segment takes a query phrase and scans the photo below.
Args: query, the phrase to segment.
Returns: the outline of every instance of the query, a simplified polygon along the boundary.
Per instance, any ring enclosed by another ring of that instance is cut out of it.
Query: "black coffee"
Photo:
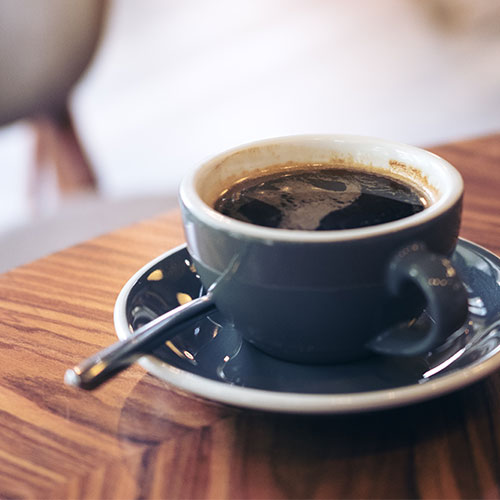
[[[426,198],[414,188],[397,179],[365,171],[353,170],[340,167],[321,167],[283,171],[237,182],[220,196],[214,206],[217,211],[235,219],[266,227],[302,230],[335,230],[357,228],[385,223],[403,218],[422,211],[428,203]]]

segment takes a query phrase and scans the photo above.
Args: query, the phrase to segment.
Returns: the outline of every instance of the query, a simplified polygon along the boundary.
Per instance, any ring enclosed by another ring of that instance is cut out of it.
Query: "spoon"
[[[66,371],[64,378],[66,384],[88,390],[94,389],[110,378],[130,365],[143,355],[150,352],[163,343],[173,338],[178,332],[178,326],[184,326],[191,321],[214,310],[213,291],[209,290],[207,294],[169,311],[161,315],[138,329],[128,337],[109,346],[81,362],[72,368]]]
[[[178,327],[184,327],[192,321],[215,310],[214,296],[223,289],[221,285],[233,278],[242,260],[244,252],[234,255],[228,266],[216,280],[209,287],[206,294],[173,309],[161,315],[139,328],[128,337],[115,343],[81,362],[72,368],[66,371],[64,378],[66,384],[88,390],[94,389],[102,383],[129,366],[141,356],[150,352],[178,334]]]

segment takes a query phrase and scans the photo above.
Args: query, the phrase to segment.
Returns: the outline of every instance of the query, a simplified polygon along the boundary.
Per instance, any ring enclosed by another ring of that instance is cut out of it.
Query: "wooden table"
[[[409,407],[353,416],[311,417],[260,413],[234,409],[179,393],[135,366],[92,393],[64,386],[63,377],[66,368],[115,340],[112,316],[116,296],[128,278],[140,267],[159,254],[184,241],[177,211],[106,235],[12,271],[0,277],[0,498],[267,498],[500,498],[500,373],[452,395]],[[433,148],[462,171],[467,189],[462,235],[500,255],[500,135]]]

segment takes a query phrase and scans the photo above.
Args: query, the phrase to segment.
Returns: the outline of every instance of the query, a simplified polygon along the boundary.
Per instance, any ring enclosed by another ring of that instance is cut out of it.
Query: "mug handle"
[[[447,258],[428,251],[423,243],[414,243],[399,251],[393,258],[388,268],[387,279],[387,286],[392,294],[397,295],[408,282],[415,284],[422,292],[426,301],[426,307],[433,324],[423,336],[407,325],[398,325],[385,331],[367,345],[370,350],[382,354],[405,356],[412,356],[425,354],[445,341],[448,336],[463,325],[468,315],[468,300],[465,288],[452,264]]]

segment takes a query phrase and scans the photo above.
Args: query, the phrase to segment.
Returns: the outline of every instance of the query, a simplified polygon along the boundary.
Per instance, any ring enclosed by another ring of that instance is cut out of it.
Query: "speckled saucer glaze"
[[[268,356],[242,339],[240,334],[218,313],[204,317],[180,330],[177,336],[150,355],[140,358],[139,363],[151,374],[189,393],[233,406],[269,411],[311,414],[351,413],[377,410],[409,404],[439,396],[469,385],[500,368],[500,259],[485,249],[461,239],[451,261],[463,279],[469,296],[469,320],[463,327],[452,334],[444,345],[423,356],[408,358],[374,356],[355,362],[332,365],[311,365],[291,363]],[[164,312],[204,292],[185,246],[180,246],[158,257],[138,271],[122,289],[116,301],[114,319],[118,337],[124,339],[132,331]],[[418,321],[430,321],[424,313]]]

